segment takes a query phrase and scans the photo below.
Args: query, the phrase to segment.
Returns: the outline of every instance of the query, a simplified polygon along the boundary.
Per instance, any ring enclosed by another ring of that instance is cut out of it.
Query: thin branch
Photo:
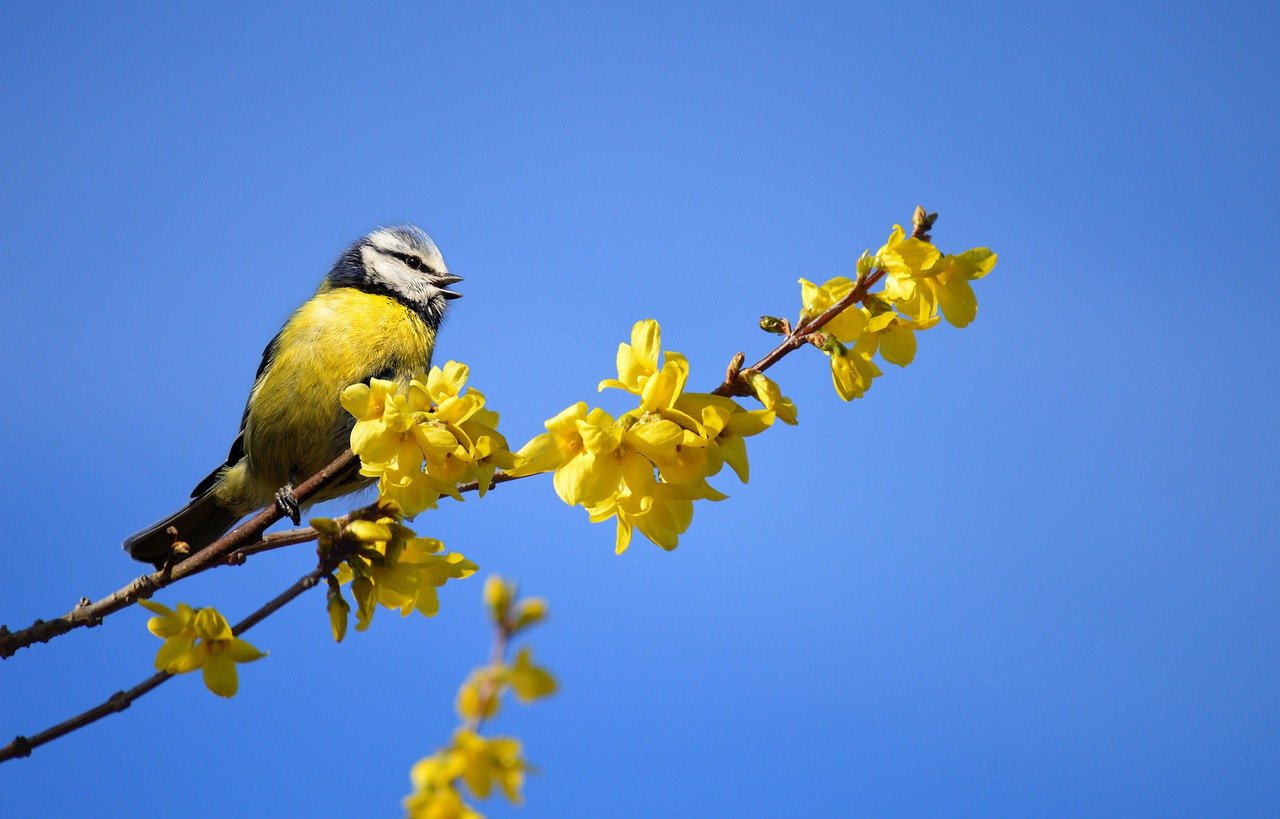
[[[491,647],[489,664],[486,669],[487,672],[480,682],[478,694],[479,703],[476,709],[477,716],[467,719],[464,724],[467,729],[473,732],[478,732],[495,700],[499,695],[499,687],[494,678],[505,663],[509,644],[515,630],[508,611],[501,622],[495,623],[494,639]]]
[[[108,715],[125,710],[137,699],[176,675],[160,671],[128,690],[116,692],[103,702],[67,720],[29,737],[19,736],[0,750],[0,763],[15,758],[29,756],[35,748],[91,724]],[[317,568],[302,577],[281,593],[234,626],[233,633],[239,636],[317,584],[336,567],[342,558],[342,554],[331,554],[322,559]]]
[[[282,517],[281,512],[273,505],[262,510],[247,521],[209,546],[191,555],[175,565],[138,578],[120,589],[95,602],[83,599],[67,614],[50,621],[37,620],[29,627],[13,632],[0,625],[0,658],[6,659],[20,649],[38,642],[42,643],[78,628],[100,625],[104,617],[128,607],[141,598],[148,598],[158,590],[184,578],[224,563],[235,551],[252,549],[260,542],[263,531]],[[349,470],[357,462],[353,452],[347,450],[327,466],[296,488],[293,493],[299,502],[304,502]]]
[[[302,543],[316,540],[320,534],[312,527],[303,527],[265,535],[258,541],[236,550],[227,557],[227,563],[233,565],[243,565],[249,556]]]
[[[786,333],[785,339],[748,369],[758,372],[763,372],[794,350],[806,344],[811,336],[845,310],[864,300],[872,287],[886,275],[886,270],[878,268],[865,277],[860,277],[847,295],[820,314],[800,323]],[[712,392],[724,396],[749,393],[739,379],[742,357],[740,352],[730,365],[725,381]],[[913,214],[911,237],[923,241],[931,241],[929,234],[937,218],[937,213],[930,214],[921,206],[917,206]]]
[[[842,312],[864,299],[872,286],[881,280],[885,274],[885,270],[877,269],[857,283],[845,297],[818,315],[800,323],[774,348],[748,369],[758,372],[762,372],[775,364],[791,352],[805,345],[809,336],[818,331]],[[728,396],[739,394],[743,387],[738,378],[738,370],[731,367],[729,377],[711,392],[717,395]]]

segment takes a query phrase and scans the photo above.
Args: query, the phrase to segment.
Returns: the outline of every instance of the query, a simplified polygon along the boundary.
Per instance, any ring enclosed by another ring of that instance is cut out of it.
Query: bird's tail
[[[188,543],[193,553],[212,543],[232,527],[242,517],[227,510],[219,504],[211,491],[205,491],[180,510],[126,539],[122,547],[133,559],[151,563],[158,568],[162,567],[169,557],[172,547],[172,539],[167,531],[170,526],[175,527],[178,533],[177,539]]]

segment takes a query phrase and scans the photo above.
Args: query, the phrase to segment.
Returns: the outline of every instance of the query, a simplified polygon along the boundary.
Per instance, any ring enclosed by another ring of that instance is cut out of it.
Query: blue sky
[[[171,509],[227,450],[262,347],[349,241],[377,225],[409,219],[430,231],[466,285],[441,335],[436,360],[464,359],[517,445],[612,372],[614,350],[637,318],[661,320],[665,345],[691,357],[694,384],[713,386],[731,354],[768,349],[755,318],[798,309],[797,279],[844,274],[919,202],[942,213],[934,237],[945,251],[986,244],[1001,254],[972,327],[929,331],[911,368],[887,372],[863,401],[839,403],[817,352],[792,356],[773,372],[800,408],[801,424],[752,440],[752,483],[717,479],[731,500],[702,508],[674,554],[643,543],[615,558],[610,528],[590,525],[537,478],[419,517],[417,528],[551,601],[552,618],[531,640],[564,689],[548,702],[507,710],[492,728],[519,736],[536,766],[521,816],[1276,813],[1280,808],[1280,652],[1275,293],[1270,232],[1277,219],[1277,12],[1271,3],[975,6],[672,4],[604,9],[594,4],[456,6],[382,3],[376,8],[9,5],[0,11],[0,159],[4,401],[0,621],[17,627],[123,585],[137,569],[118,550],[119,539]],[[411,764],[450,736],[454,688],[488,652],[478,578],[447,587],[436,620],[379,615],[370,631],[333,645],[317,591],[251,632],[271,657],[243,670],[236,700],[216,700],[193,677],[174,680],[123,713],[0,768],[0,797],[15,815],[396,815]],[[0,733],[31,733],[147,676],[156,646],[139,609],[0,663]],[[305,547],[216,572],[157,596],[243,615],[312,566]]]

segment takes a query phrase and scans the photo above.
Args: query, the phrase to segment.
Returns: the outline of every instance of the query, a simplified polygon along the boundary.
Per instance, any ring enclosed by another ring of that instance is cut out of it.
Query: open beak
[[[446,289],[450,285],[463,281],[463,277],[450,274],[434,279],[433,283],[440,288],[440,292],[443,297],[450,300],[462,297],[463,294]]]

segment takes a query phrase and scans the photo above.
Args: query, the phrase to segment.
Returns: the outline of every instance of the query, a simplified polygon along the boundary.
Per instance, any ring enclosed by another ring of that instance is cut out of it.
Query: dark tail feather
[[[206,491],[183,508],[162,520],[131,536],[124,541],[123,547],[133,559],[151,563],[158,568],[163,566],[170,554],[172,540],[167,530],[171,525],[178,530],[178,539],[187,542],[193,553],[214,542],[233,526],[242,517],[228,511],[218,504],[211,491]]]

